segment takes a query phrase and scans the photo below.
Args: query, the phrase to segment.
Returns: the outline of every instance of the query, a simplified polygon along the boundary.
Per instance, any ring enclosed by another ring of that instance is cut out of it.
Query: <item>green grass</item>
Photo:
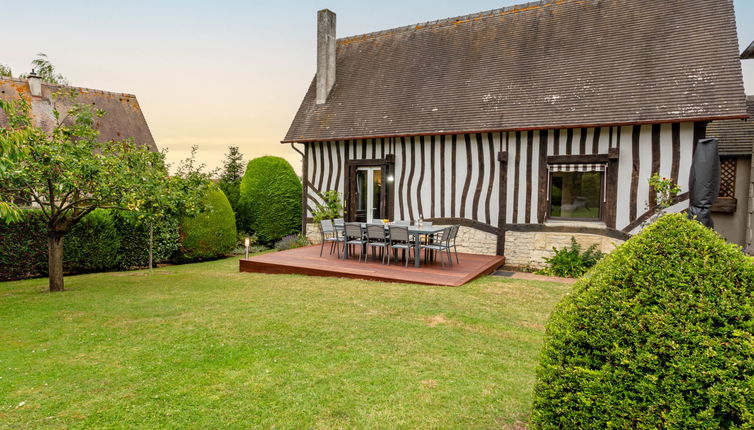
[[[0,428],[278,428],[502,428],[525,420],[530,410],[535,369],[546,319],[554,306],[569,290],[567,285],[486,277],[460,288],[420,286],[297,276],[238,273],[237,258],[219,261],[146,271],[84,275],[66,278],[67,293],[47,294],[45,279],[0,283]]]

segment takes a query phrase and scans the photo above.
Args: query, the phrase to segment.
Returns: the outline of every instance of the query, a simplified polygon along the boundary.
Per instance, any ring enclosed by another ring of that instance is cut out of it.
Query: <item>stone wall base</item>
[[[544,258],[552,257],[555,253],[554,248],[559,249],[570,247],[572,236],[580,244],[583,250],[596,243],[596,249],[608,254],[624,241],[600,235],[576,233],[532,232],[521,232],[507,231],[506,236],[505,252],[506,266],[521,268],[541,269],[547,266]]]
[[[584,250],[595,243],[598,250],[606,253],[610,252],[624,241],[594,234],[541,232],[524,232],[506,231],[505,262],[507,267],[538,269],[546,267],[544,257],[550,257],[554,255],[553,247],[560,249],[570,246],[571,237],[575,238]],[[461,226],[457,239],[458,252],[488,255],[495,255],[497,246],[497,235],[479,230],[471,227]],[[321,240],[319,226],[311,223],[306,227],[306,237],[314,244],[319,244]]]

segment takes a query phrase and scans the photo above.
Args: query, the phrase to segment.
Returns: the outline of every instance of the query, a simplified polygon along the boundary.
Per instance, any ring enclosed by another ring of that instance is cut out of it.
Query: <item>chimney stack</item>
[[[42,87],[41,83],[42,81],[40,77],[36,74],[34,68],[30,73],[27,78],[29,84],[31,95],[37,97],[42,97]]]
[[[318,11],[317,22],[317,63],[316,86],[316,101],[317,105],[326,103],[329,94],[335,82],[336,72],[336,14],[327,9]]]

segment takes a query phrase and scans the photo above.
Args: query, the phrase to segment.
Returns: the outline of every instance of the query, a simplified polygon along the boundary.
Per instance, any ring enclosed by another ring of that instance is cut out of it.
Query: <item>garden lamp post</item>
[[[249,257],[249,253],[250,239],[247,237],[244,242],[245,248],[245,259],[248,259]]]

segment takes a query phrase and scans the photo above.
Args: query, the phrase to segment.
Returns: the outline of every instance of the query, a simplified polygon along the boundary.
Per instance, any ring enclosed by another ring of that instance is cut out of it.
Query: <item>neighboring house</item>
[[[105,115],[100,118],[95,118],[94,128],[99,131],[99,139],[103,141],[133,138],[135,143],[147,147],[154,152],[158,150],[135,95],[116,93],[77,87],[54,85],[43,82],[33,75],[26,79],[0,77],[0,98],[7,99],[16,98],[20,96],[24,97],[30,102],[32,117],[35,124],[48,131],[55,127],[55,119],[53,115],[53,104],[63,118],[73,103],[86,104],[105,111]],[[0,110],[0,127],[7,125],[7,118]],[[75,94],[74,98],[66,96],[72,89]],[[67,94],[63,97],[54,97],[56,93]]]
[[[750,197],[754,191],[751,174],[752,168],[752,150],[754,146],[754,119],[746,121],[737,120],[721,121],[714,121],[709,124],[707,130],[708,137],[718,138],[721,161],[721,184],[719,197],[713,207],[713,220],[715,224],[715,229],[730,241],[746,248],[751,253],[754,249],[747,245],[747,230],[751,228],[747,221],[750,216]],[[747,96],[748,114],[754,118],[754,96]]]
[[[344,193],[348,220],[365,221],[384,218],[415,220],[421,216],[438,224],[462,224],[461,245],[468,251],[505,255],[509,265],[540,265],[553,246],[563,247],[573,235],[584,244],[596,243],[603,251],[640,230],[657,202],[647,182],[654,171],[679,183],[683,189],[672,211],[688,208],[688,179],[695,141],[705,136],[707,123],[714,120],[738,120],[747,118],[733,6],[731,0],[566,0],[538,2],[339,39],[335,39],[335,15],[326,9],[318,13],[318,70],[283,142],[304,144],[304,228],[312,232],[311,218],[323,192],[334,189]]]

